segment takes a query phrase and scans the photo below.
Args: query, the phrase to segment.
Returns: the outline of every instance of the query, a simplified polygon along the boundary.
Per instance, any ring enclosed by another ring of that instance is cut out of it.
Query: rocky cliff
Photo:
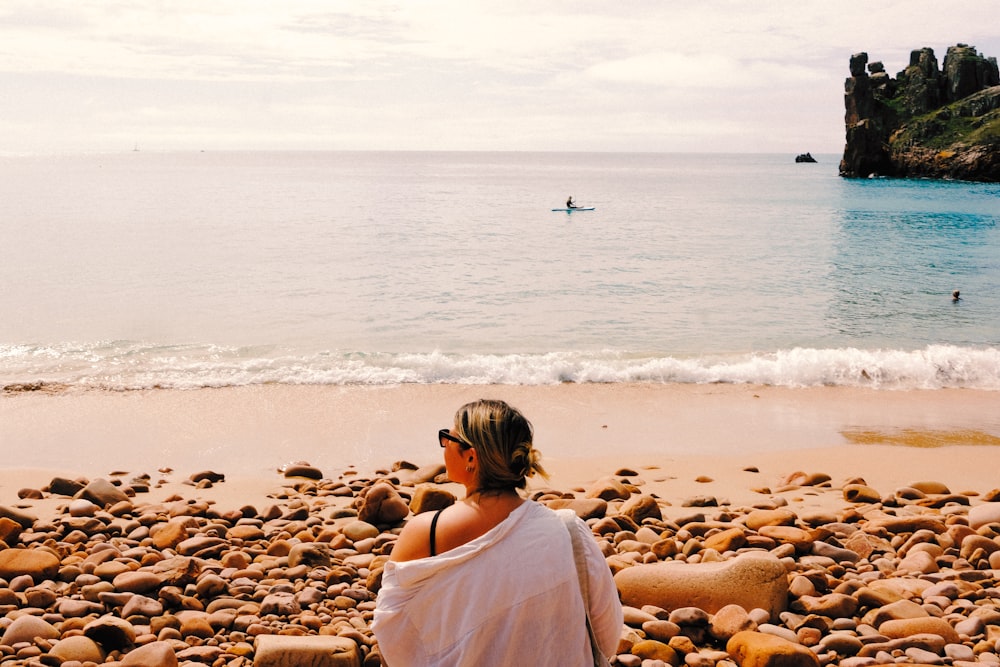
[[[893,79],[887,74],[881,62],[868,62],[868,53],[853,54],[850,61],[850,76],[845,83],[845,103],[846,145],[840,167],[841,177],[893,176],[949,178],[980,181],[1000,182],[1000,76],[996,58],[982,56],[971,46],[959,44],[948,49],[941,69],[931,48],[912,51],[909,65]]]

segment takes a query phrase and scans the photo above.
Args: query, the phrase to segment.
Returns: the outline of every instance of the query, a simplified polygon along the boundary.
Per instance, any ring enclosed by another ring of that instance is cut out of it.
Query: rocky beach
[[[873,395],[823,393],[804,399],[800,391],[793,400],[832,406],[841,416],[840,439],[818,440],[810,447],[766,449],[744,428],[754,448],[658,453],[627,447],[601,455],[570,456],[571,444],[551,435],[558,424],[544,413],[535,418],[536,433],[547,435],[551,477],[529,486],[529,496],[554,508],[570,507],[588,521],[618,583],[626,619],[614,664],[627,666],[796,665],[952,664],[959,667],[1000,664],[1000,461],[990,392],[930,392],[941,414],[922,405],[927,395],[878,393],[881,425],[864,410]],[[442,477],[443,469],[428,447],[417,456],[388,459],[377,465],[317,465],[314,450],[260,474],[232,473],[220,466],[198,470],[158,464],[148,469],[118,467],[112,448],[79,475],[60,467],[5,468],[0,474],[0,663],[12,665],[380,665],[379,653],[369,628],[383,564],[406,517],[455,501],[461,490]],[[595,427],[601,434],[621,426],[632,440],[657,431],[697,443],[698,429],[678,418],[672,428],[650,413],[634,414],[639,401],[619,403],[608,388],[562,388],[561,420],[586,422],[592,400],[606,406]],[[782,395],[759,387],[673,394],[672,408],[725,422],[737,441],[742,401],[778,402]],[[4,417],[46,409],[81,436],[66,411],[49,396],[4,396]],[[419,392],[426,417],[446,425],[457,399],[454,389]],[[523,405],[553,405],[549,388],[503,388],[491,391],[465,387],[464,392],[509,394]],[[962,405],[979,410],[979,424],[962,416]],[[8,427],[4,443],[24,442]],[[198,460],[174,454],[180,464]]]

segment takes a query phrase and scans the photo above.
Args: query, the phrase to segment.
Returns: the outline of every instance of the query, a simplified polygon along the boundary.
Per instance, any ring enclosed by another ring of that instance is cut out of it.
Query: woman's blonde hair
[[[529,421],[515,408],[500,400],[481,399],[462,406],[455,414],[455,427],[458,437],[475,447],[478,460],[476,490],[480,492],[525,488],[527,478],[537,474],[548,477],[540,463],[540,455],[533,445],[533,430]]]

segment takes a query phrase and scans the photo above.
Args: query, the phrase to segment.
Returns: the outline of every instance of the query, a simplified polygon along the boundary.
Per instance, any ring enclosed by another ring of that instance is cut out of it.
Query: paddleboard
[[[573,208],[556,208],[550,209],[554,212],[564,212],[571,213],[575,211],[591,211],[595,210],[595,207],[577,207]]]

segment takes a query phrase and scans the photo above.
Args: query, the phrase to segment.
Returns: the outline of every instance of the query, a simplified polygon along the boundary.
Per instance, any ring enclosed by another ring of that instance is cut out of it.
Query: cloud
[[[953,0],[946,12],[927,0],[885,2],[786,0],[749,4],[738,0],[613,4],[595,0],[429,0],[397,1],[297,0],[291,4],[262,0],[129,0],[6,0],[0,8],[0,84],[8,94],[3,123],[18,130],[15,141],[27,148],[53,141],[100,147],[130,133],[146,143],[168,147],[256,147],[365,148],[616,149],[670,150],[691,147],[756,150],[766,136],[776,149],[842,149],[842,87],[851,53],[864,50],[893,73],[905,67],[912,49],[931,45],[941,59],[948,44],[970,42],[989,55],[1000,55],[1000,30],[991,20],[994,0]],[[630,128],[648,127],[644,144]]]
[[[785,63],[761,60],[740,59],[718,54],[695,55],[664,52],[656,52],[600,63],[586,69],[586,75],[598,81],[670,88],[721,89],[744,88],[805,83],[816,80],[818,72],[793,61]]]

